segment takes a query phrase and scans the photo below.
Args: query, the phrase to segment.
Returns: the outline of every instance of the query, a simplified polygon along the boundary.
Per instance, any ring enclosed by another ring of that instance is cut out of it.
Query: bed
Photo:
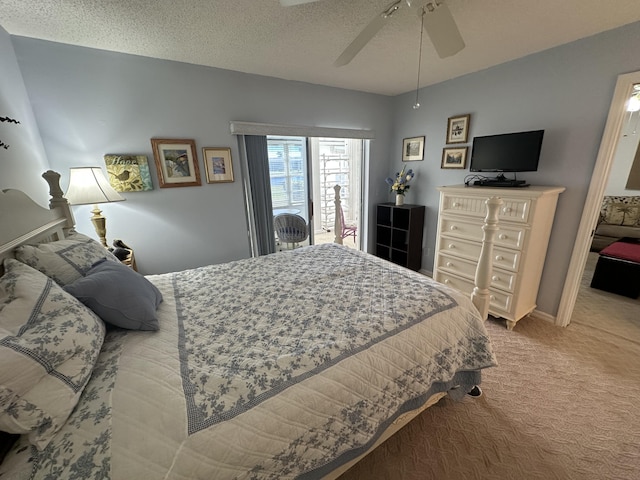
[[[480,371],[497,364],[484,324],[491,243],[497,215],[490,204],[474,301],[424,276],[368,254],[334,244],[313,246],[230,263],[144,277],[109,257],[103,247],[73,230],[73,217],[59,187],[59,175],[49,171],[43,175],[50,185],[51,209],[44,209],[16,190],[0,191],[0,253],[5,271],[0,279],[0,430],[14,434],[0,469],[1,478],[192,479],[330,479],[338,476],[427,407],[448,394],[458,399],[481,380]]]

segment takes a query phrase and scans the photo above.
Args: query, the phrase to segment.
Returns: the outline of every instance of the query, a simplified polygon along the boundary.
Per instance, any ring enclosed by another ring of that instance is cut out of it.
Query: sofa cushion
[[[631,261],[631,262],[640,263],[640,243],[616,242],[603,249],[600,253],[600,255]]]
[[[632,226],[617,225],[601,224],[596,228],[595,235],[599,236],[608,237],[619,239],[625,237],[636,238],[640,238],[640,227],[630,227]]]
[[[605,196],[603,202],[600,214],[600,224],[640,227],[640,196]]]

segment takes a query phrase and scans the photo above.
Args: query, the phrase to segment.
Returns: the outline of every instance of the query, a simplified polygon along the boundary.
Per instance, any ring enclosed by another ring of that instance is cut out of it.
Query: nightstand
[[[129,253],[129,255],[123,260],[121,260],[122,263],[128,266],[137,272],[137,267],[135,259],[134,251],[131,249],[127,249]]]
[[[137,267],[135,259],[134,250],[120,240],[113,240],[114,248],[109,248],[109,251],[115,255],[122,263],[128,266],[137,272]]]

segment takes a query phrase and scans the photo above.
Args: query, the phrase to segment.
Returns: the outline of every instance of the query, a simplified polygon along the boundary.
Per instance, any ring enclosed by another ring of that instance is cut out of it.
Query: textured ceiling
[[[10,34],[114,51],[217,67],[231,70],[388,95],[394,95],[414,90],[416,85],[420,30],[420,18],[412,9],[403,8],[391,18],[373,40],[346,67],[334,67],[333,63],[351,41],[392,0],[323,0],[291,7],[282,7],[278,0],[0,0],[0,25]],[[420,87],[476,71],[536,52],[640,20],[640,0],[446,0],[467,46],[463,51],[447,59],[439,59],[425,34]]]

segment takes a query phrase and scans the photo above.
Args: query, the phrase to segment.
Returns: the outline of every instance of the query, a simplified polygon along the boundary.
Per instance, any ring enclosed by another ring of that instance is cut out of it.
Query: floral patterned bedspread
[[[372,256],[345,247],[329,244],[181,272],[147,277],[163,292],[159,332],[109,332],[92,376],[74,413],[49,446],[39,453],[21,438],[0,468],[1,478],[133,479],[264,479],[319,478],[367,450],[391,422],[407,411],[420,407],[430,396],[457,385],[470,386],[479,382],[479,371],[496,363],[485,327],[468,298],[421,275]]]

